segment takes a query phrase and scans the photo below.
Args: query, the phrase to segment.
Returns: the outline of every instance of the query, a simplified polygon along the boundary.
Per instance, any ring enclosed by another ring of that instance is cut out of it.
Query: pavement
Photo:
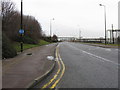
[[[101,90],[105,90],[108,88],[112,90],[117,90],[113,88],[118,88],[118,65],[119,67],[118,60],[118,49],[116,48],[107,48],[99,47],[88,45],[77,43],[63,42],[59,44],[59,49],[61,57],[65,65],[66,69],[64,74],[60,82],[57,86],[56,88],[101,88]],[[88,89],[91,90],[93,89]]]
[[[33,48],[26,50],[14,58],[10,58],[10,59],[3,60],[2,65],[2,87],[5,88],[24,88],[29,87],[33,82],[34,84],[36,77],[38,80],[38,76],[39,78],[44,75],[48,72],[50,72],[51,68],[55,63],[55,61],[53,60],[47,60],[47,56],[54,56],[55,48],[57,44],[50,44],[48,45],[42,46]]]
[[[55,66],[53,70],[50,74],[48,74],[50,75],[45,78],[43,79],[45,80],[41,80],[43,81],[39,83],[34,86],[33,88],[42,89],[46,89],[47,88],[55,90],[54,89],[56,90],[56,88],[55,88],[58,83],[59,83],[61,79],[64,74],[65,70],[65,66],[60,56],[59,51],[59,44],[56,48],[55,57],[56,55],[56,59],[55,62],[56,60]]]

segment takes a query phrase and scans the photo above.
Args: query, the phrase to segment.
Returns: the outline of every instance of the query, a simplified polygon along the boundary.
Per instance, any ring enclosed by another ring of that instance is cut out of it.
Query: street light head
[[[104,5],[100,4],[98,5],[102,6]]]

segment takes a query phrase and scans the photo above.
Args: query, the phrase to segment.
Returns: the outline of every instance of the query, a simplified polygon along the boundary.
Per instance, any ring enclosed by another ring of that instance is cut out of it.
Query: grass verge
[[[23,50],[25,50],[31,48],[40,46],[50,44],[49,42],[42,40],[40,40],[38,44],[23,44]],[[21,48],[20,47],[20,43],[18,42],[14,42],[13,45],[17,52],[20,52]]]

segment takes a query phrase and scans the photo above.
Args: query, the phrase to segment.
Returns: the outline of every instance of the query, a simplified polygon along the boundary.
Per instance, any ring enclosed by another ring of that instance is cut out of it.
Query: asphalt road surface
[[[119,67],[118,60],[118,49],[110,48],[95,47],[95,46],[86,45],[78,43],[62,42],[64,43],[60,43],[59,47],[59,51],[62,59],[65,65],[65,72],[61,80],[57,86],[57,88],[118,88],[118,65]]]

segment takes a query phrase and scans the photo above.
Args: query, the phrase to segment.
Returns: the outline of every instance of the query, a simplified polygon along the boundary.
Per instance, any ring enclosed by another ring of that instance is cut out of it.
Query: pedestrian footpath
[[[54,60],[47,60],[47,56],[54,56],[55,48],[57,44],[50,44],[48,45],[42,46],[33,48],[26,50],[25,51],[14,58],[3,60],[2,73],[3,71],[2,76],[2,87],[5,88],[25,88],[38,77],[42,76],[43,75],[47,72],[48,72],[55,62]]]

